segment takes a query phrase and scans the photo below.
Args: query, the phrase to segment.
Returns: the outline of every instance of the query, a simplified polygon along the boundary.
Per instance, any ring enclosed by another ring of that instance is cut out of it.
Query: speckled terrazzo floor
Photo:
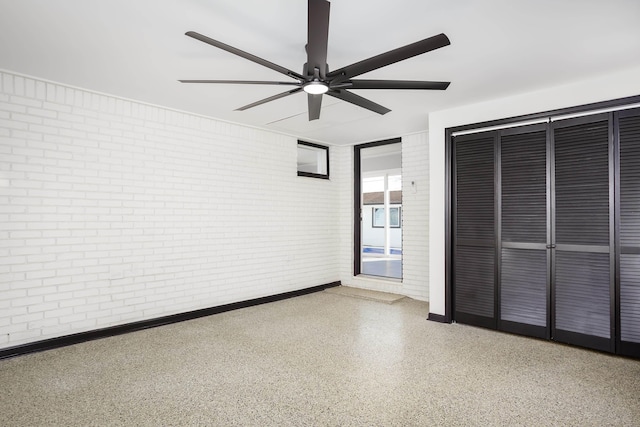
[[[640,426],[640,361],[462,325],[448,325],[425,321],[429,305],[405,298],[393,305],[324,292],[45,352],[0,361],[0,426],[183,426],[499,426]]]

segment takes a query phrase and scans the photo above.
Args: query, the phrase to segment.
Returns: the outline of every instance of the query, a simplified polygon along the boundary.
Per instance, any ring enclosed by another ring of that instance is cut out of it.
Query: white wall
[[[0,348],[64,335],[295,290],[339,280],[337,249],[340,232],[337,204],[338,184],[333,180],[296,177],[297,139],[290,137],[3,72],[0,75]]]
[[[404,294],[420,300],[429,300],[429,257],[430,249],[428,244],[430,226],[428,213],[430,208],[429,201],[429,157],[428,136],[426,132],[402,137],[402,184],[403,192],[402,197],[403,211],[402,215],[403,225],[403,288]]]
[[[616,73],[543,90],[433,113],[429,114],[429,163],[430,201],[429,222],[430,226],[429,243],[429,297],[431,313],[445,315],[445,309],[445,128],[540,112],[636,95],[640,95],[640,67],[631,69],[623,70]]]
[[[429,204],[429,152],[427,132],[402,137],[402,222],[403,276],[402,281],[358,276],[353,276],[353,157],[353,147],[334,147],[332,154],[336,161],[332,174],[339,183],[339,195],[338,212],[340,220],[339,229],[339,241],[340,279],[344,285],[405,295],[418,300],[428,300],[429,294],[428,282],[429,278],[429,224],[428,220]]]

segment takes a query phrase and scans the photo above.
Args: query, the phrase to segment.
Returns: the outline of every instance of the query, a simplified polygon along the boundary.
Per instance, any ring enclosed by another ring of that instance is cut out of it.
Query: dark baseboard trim
[[[429,313],[428,316],[428,320],[437,322],[442,323],[451,323],[447,318],[445,315],[436,314],[432,313]]]
[[[199,318],[234,310],[278,301],[313,293],[341,285],[341,281],[337,281],[321,285],[294,291],[233,303],[151,319],[88,331],[39,341],[7,348],[0,350],[0,360],[18,356],[67,346],[84,342],[123,334]]]

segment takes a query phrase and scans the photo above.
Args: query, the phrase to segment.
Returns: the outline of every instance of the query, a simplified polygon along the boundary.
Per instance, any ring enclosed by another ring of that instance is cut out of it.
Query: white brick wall
[[[429,208],[429,180],[428,135],[423,133],[402,137],[402,164],[403,210],[402,214],[403,226],[403,294],[419,300],[428,300],[429,290],[429,248],[428,244],[429,234],[428,212]]]
[[[339,241],[344,231],[337,212],[338,181],[296,177],[296,138],[285,136],[4,72],[0,74],[0,348],[58,336],[265,296],[339,280]],[[331,170],[340,169],[333,163],[337,157],[331,148]]]
[[[337,158],[334,177],[339,181],[339,206],[340,224],[339,228],[340,240],[340,279],[344,285],[405,295],[417,299],[427,301],[429,294],[429,252],[428,245],[429,231],[428,220],[429,198],[428,140],[426,132],[402,137],[402,169],[403,191],[402,217],[403,237],[403,281],[359,276],[353,276],[353,153],[354,147],[333,147]]]

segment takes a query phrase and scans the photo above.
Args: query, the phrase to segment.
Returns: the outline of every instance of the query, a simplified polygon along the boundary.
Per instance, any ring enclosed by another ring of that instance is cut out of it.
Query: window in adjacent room
[[[373,222],[372,226],[375,228],[385,228],[385,207],[372,207],[373,212],[372,217]],[[390,224],[389,224],[391,228],[400,228],[400,207],[389,207],[390,220]]]

